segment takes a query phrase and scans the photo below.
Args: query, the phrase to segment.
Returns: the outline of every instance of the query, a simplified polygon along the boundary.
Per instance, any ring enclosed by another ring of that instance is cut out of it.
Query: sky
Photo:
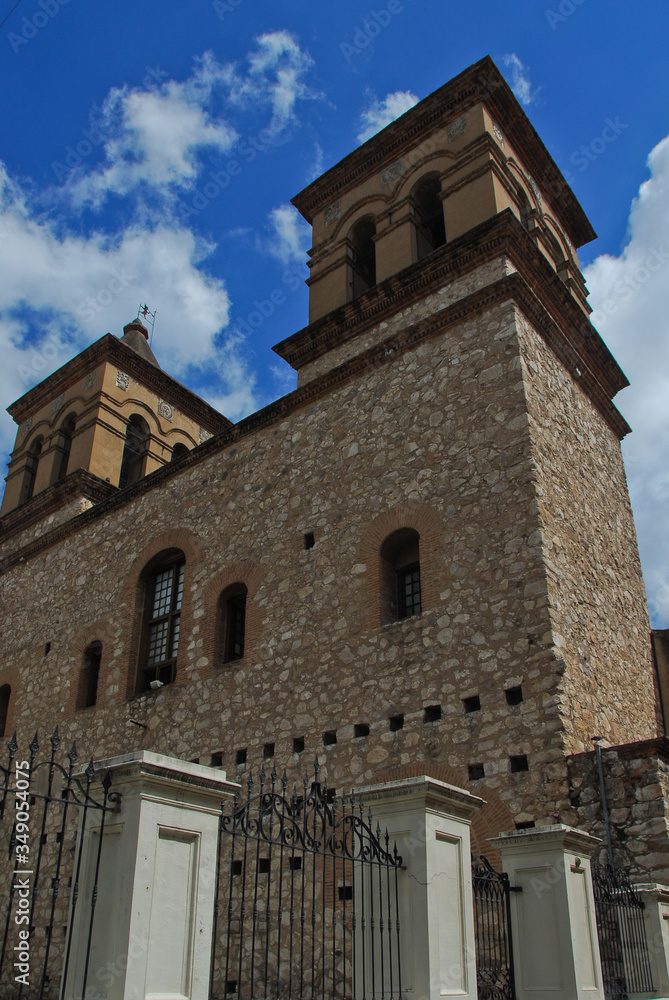
[[[580,250],[596,326],[632,383],[615,400],[633,429],[623,446],[651,615],[655,627],[669,627],[669,319],[669,76],[667,69],[669,7],[664,0],[535,0],[451,2],[447,0],[348,0],[324,6],[301,0],[94,0],[0,0],[0,400],[4,407],[108,331],[118,335],[144,302],[157,313],[152,345],[162,367],[235,421],[295,388],[295,373],[270,347],[307,324],[306,254],[310,230],[290,203],[290,198],[380,128],[481,57],[491,54],[590,218],[599,238]],[[0,416],[0,450],[8,457],[17,428],[4,412]]]

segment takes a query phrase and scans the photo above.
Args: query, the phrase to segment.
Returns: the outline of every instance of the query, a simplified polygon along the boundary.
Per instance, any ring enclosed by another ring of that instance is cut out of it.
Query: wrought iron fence
[[[510,908],[510,888],[508,874],[495,871],[483,855],[472,860],[472,878],[474,905],[476,952],[477,982],[479,1000],[515,1000],[515,989]]]
[[[591,862],[599,946],[606,1000],[626,1000],[629,994],[648,993],[654,990],[645,928],[644,913],[645,904],[636,892],[625,869]]]
[[[0,868],[0,996],[5,1000],[57,1000],[64,995],[66,983],[69,995],[85,996],[98,889],[104,827],[108,811],[119,808],[108,773],[103,779],[101,801],[91,796],[91,785],[96,774],[92,759],[85,771],[74,774],[79,755],[74,742],[61,763],[59,756],[61,742],[57,727],[49,741],[50,751],[46,759],[39,760],[40,745],[37,732],[30,743],[25,757],[20,757],[16,733],[8,745],[8,763],[0,769],[0,837],[8,849]],[[99,832],[91,899],[80,899],[82,848],[84,833],[94,825]],[[85,947],[78,949],[84,963],[73,969],[71,927],[78,908],[86,911],[86,919],[78,925]]]
[[[354,795],[333,801],[325,783],[318,782],[319,766],[316,760],[312,782],[305,774],[302,793],[288,791],[287,778],[260,771],[258,787],[249,776],[245,802],[237,796],[221,816],[219,842],[218,903],[215,921],[210,994],[213,1000],[302,997],[341,1000],[361,996],[376,1000],[401,1000],[401,978],[398,873],[403,862],[395,847]]]

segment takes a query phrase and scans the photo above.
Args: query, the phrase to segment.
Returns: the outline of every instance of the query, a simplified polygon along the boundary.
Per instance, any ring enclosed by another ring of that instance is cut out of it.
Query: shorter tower
[[[148,331],[138,318],[125,326],[122,339],[108,333],[7,408],[19,428],[8,469],[5,492],[0,515],[39,510],[40,518],[58,509],[76,493],[89,506],[104,497],[139,480],[230,425],[230,421],[161,369],[148,343]]]

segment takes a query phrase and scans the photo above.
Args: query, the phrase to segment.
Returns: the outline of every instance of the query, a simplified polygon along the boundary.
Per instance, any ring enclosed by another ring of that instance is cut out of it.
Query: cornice
[[[122,370],[153,390],[188,416],[196,420],[206,429],[216,434],[233,423],[181,383],[143,358],[112,334],[107,333],[9,406],[7,410],[18,425],[32,412],[44,405],[45,400],[57,397],[103,361],[116,362]]]
[[[0,562],[0,576],[13,566],[58,543],[82,528],[156,488],[188,467],[195,465],[253,433],[279,423],[295,412],[365,373],[390,363],[399,355],[459,324],[501,303],[514,302],[549,344],[562,351],[564,363],[573,372],[575,357],[561,341],[557,340],[558,331],[555,324],[518,272],[481,289],[392,336],[227,429],[174,462],[167,464],[138,482],[119,491],[69,522],[57,527]],[[591,372],[584,370],[580,381],[611,428],[621,437],[629,431],[627,424],[611,402],[592,379]]]
[[[118,492],[118,488],[83,469],[78,469],[34,496],[26,503],[10,511],[0,519],[0,543],[6,541],[61,508],[67,501],[83,496],[97,504]]]
[[[557,206],[575,245],[580,246],[594,239],[596,235],[581,206],[492,59],[488,55],[437,90],[344,158],[296,195],[292,202],[311,225],[316,211],[335,200],[345,191],[355,186],[363,176],[379,171],[397,159],[405,149],[424,140],[434,131],[479,103],[486,105],[500,127],[507,135],[532,171],[542,189],[551,196],[552,204]]]
[[[507,209],[400,272],[383,281],[360,297],[326,315],[275,346],[273,350],[298,371],[326,353],[386,320],[392,315],[440,287],[503,255],[507,256],[529,284],[562,331],[571,353],[575,350],[582,363],[575,363],[572,367],[588,366],[611,398],[630,383],[596,330],[512,211]]]

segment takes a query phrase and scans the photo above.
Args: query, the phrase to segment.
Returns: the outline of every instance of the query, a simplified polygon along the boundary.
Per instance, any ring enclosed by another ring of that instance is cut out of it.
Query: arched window
[[[245,646],[245,635],[247,588],[243,583],[237,583],[225,589],[219,600],[219,632],[223,656],[223,662],[230,662],[243,658]]]
[[[415,187],[412,194],[413,209],[416,229],[417,255],[419,260],[446,243],[446,237],[443,205],[440,197],[441,183],[439,176],[435,174],[422,179]]]
[[[88,645],[85,650],[82,659],[76,705],[77,709],[82,709],[96,705],[100,667],[103,647],[101,642],[96,640]]]
[[[146,421],[140,415],[134,414],[130,417],[127,428],[118,487],[122,488],[138,481],[144,475],[146,454],[148,449],[150,430]]]
[[[189,449],[187,445],[183,443],[176,443],[173,448],[170,461],[173,462],[177,461],[184,455],[188,453]]]
[[[54,467],[55,475],[53,481],[55,482],[64,478],[67,474],[69,460],[72,443],[72,439],[76,424],[76,418],[74,414],[70,414],[60,427]]]
[[[11,691],[11,687],[8,685],[3,685],[0,689],[0,739],[5,736]]]
[[[351,276],[351,297],[355,299],[376,284],[376,267],[374,238],[376,231],[376,226],[374,220],[371,216],[366,216],[354,224],[348,235],[350,256]]]
[[[185,556],[180,550],[171,550],[162,554],[151,566],[146,579],[143,620],[143,630],[137,688],[139,692],[150,690],[152,681],[159,681],[167,685],[175,680],[179,642],[181,610],[184,584]]]
[[[42,437],[37,437],[31,444],[27,456],[21,493],[21,498],[20,502],[24,503],[31,499],[33,495],[40,457],[42,450],[43,441]]]
[[[395,532],[386,539],[380,550],[381,571],[380,575],[381,593],[381,623],[385,624],[418,614],[422,612],[419,543],[419,533],[411,528],[403,528]]]

